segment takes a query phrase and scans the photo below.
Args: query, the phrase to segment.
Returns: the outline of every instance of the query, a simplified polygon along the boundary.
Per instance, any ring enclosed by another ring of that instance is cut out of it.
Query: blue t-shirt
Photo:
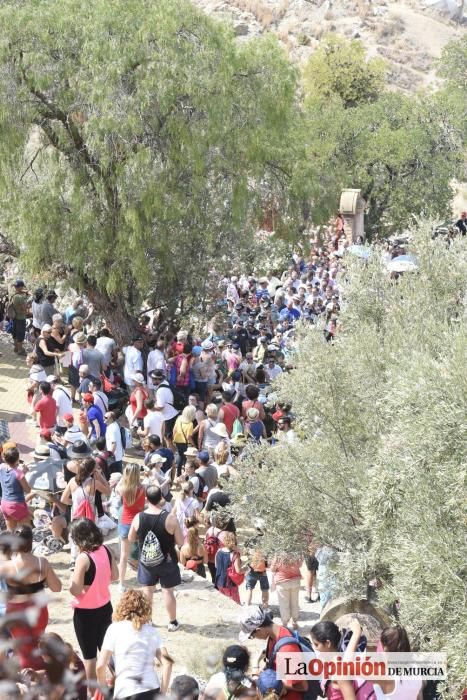
[[[101,410],[98,406],[92,405],[87,412],[87,417],[92,429],[91,437],[96,437],[96,433],[95,426],[93,422],[97,420],[100,427],[100,435],[104,437],[106,430],[106,426],[103,418],[103,414]]]

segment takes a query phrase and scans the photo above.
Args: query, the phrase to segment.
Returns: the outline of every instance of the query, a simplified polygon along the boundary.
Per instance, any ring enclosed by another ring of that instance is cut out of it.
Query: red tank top
[[[240,417],[240,412],[237,406],[233,404],[228,403],[223,405],[222,409],[224,417],[224,423],[228,431],[229,435],[231,435],[235,419]]]
[[[142,392],[143,396],[143,405],[138,417],[142,419],[147,415],[147,410],[145,406],[144,407],[144,402],[148,399],[148,395],[147,391],[143,388],[139,387],[140,388],[135,389],[130,396],[130,403],[133,416],[137,409],[137,400],[136,396],[138,391]]]
[[[132,505],[128,505],[124,496],[122,499],[123,506],[121,516],[121,524],[130,525],[134,517],[138,514],[144,510],[145,502],[145,493],[144,489],[140,489],[137,493],[135,501]]]

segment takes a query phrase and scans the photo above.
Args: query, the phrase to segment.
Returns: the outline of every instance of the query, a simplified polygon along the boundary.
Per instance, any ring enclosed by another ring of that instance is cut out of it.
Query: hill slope
[[[387,60],[389,67],[389,83],[397,88],[412,91],[430,84],[435,80],[434,62],[447,42],[466,33],[465,28],[451,21],[446,17],[424,7],[422,0],[392,2],[384,0],[191,0],[199,7],[212,16],[232,22],[239,38],[262,34],[268,31],[274,32],[286,47],[291,58],[299,63],[304,62],[318,45],[321,37],[330,32],[335,32],[349,38],[361,38],[370,55],[379,55]]]

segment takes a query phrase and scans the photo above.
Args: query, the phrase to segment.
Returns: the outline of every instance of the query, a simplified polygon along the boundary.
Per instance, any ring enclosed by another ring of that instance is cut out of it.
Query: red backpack
[[[219,538],[219,534],[224,531],[220,529],[216,535],[215,532],[215,527],[211,526],[207,531],[205,537],[204,546],[207,553],[209,562],[214,562],[217,551],[222,547],[222,543]]]
[[[83,491],[84,496],[84,500],[79,504],[74,512],[73,519],[82,518],[86,518],[94,522],[96,518],[95,512],[91,503],[83,487],[81,487]]]

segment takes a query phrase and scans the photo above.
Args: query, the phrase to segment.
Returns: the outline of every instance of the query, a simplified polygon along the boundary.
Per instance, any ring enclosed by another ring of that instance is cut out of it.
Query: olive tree
[[[365,596],[371,579],[380,581],[379,597],[382,604],[398,603],[400,619],[422,650],[447,651],[449,667],[448,697],[458,697],[463,687],[463,643],[466,627],[465,487],[467,452],[466,303],[466,253],[463,239],[459,238],[449,247],[441,240],[432,241],[428,225],[416,231],[413,246],[419,258],[419,270],[391,281],[376,252],[368,262],[348,259],[340,284],[344,304],[335,343],[325,343],[318,327],[303,328],[299,334],[293,370],[282,376],[276,386],[279,397],[292,403],[298,440],[294,445],[258,448],[247,457],[237,489],[237,508],[250,518],[261,517],[265,523],[265,543],[268,549],[303,552],[311,532],[316,540],[334,550],[335,593]]]

